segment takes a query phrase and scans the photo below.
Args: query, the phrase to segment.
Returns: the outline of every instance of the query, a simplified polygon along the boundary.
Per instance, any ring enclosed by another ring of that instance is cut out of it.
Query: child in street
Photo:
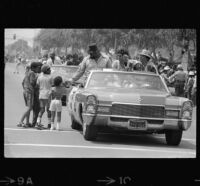
[[[27,67],[27,72],[26,70],[25,76],[22,83],[23,89],[24,101],[25,99],[25,104],[27,108],[23,115],[22,116],[20,121],[18,125],[16,126],[21,127],[30,127],[29,119],[30,115],[30,111],[32,110],[33,106],[33,100],[34,88],[36,84],[36,74],[37,64],[38,63],[34,62],[32,63],[31,63],[30,67]],[[26,124],[23,123],[23,122],[26,117]]]
[[[50,66],[46,64],[44,64],[41,68],[41,72],[43,72],[37,79],[37,85],[39,88],[39,97],[40,107],[40,111],[38,115],[37,122],[35,126],[38,129],[44,129],[43,125],[41,123],[41,119],[46,108],[48,120],[48,123],[47,128],[50,128],[51,126],[51,112],[49,110],[50,103],[51,87],[53,83],[53,80],[50,74],[51,72]]]
[[[54,122],[56,114],[57,114],[57,121],[56,130],[58,130],[60,129],[61,117],[62,107],[62,103],[61,99],[63,95],[68,95],[66,96],[67,98],[71,89],[70,88],[66,88],[64,87],[62,77],[58,76],[54,78],[54,87],[52,87],[51,98],[50,110],[51,112],[51,127],[50,131],[55,130]]]

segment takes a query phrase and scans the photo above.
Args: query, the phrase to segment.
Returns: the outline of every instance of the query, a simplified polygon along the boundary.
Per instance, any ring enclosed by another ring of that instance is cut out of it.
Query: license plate
[[[147,126],[146,125],[146,121],[145,120],[131,119],[129,121],[129,129],[140,130],[146,130]]]

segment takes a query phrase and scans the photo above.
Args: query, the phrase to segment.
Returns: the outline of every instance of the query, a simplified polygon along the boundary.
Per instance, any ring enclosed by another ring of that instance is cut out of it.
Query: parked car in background
[[[72,123],[71,127],[78,130],[83,129],[83,137],[87,140],[95,140],[98,136],[98,132],[107,127],[118,131],[127,131],[135,133],[161,133],[165,134],[167,145],[179,145],[181,141],[183,131],[186,131],[191,126],[192,120],[192,102],[186,98],[172,96],[164,81],[160,75],[143,72],[127,72],[117,71],[109,69],[103,70],[92,70],[85,83],[81,83],[76,86],[74,86],[69,95],[68,108]]]

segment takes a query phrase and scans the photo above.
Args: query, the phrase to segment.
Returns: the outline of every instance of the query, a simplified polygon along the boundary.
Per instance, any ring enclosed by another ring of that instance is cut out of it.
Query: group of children
[[[61,117],[62,107],[62,103],[61,99],[63,95],[68,95],[71,89],[66,87],[66,86],[63,82],[62,77],[58,76],[57,75],[54,79],[51,75],[51,69],[49,65],[45,64],[44,65],[40,62],[32,62],[26,69],[25,76],[22,83],[23,88],[23,92],[25,103],[27,108],[23,114],[19,123],[17,126],[20,127],[34,127],[41,130],[46,128],[41,124],[42,117],[46,108],[48,121],[47,127],[51,130],[60,129]],[[33,111],[33,122],[29,124],[30,112]],[[57,124],[55,127],[54,122],[57,113]],[[26,124],[23,123],[24,119],[26,119]]]

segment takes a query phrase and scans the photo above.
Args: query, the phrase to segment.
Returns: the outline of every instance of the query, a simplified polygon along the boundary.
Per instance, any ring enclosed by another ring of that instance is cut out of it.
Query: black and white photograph
[[[134,158],[147,159],[156,158],[179,158],[196,158],[196,83],[197,79],[196,64],[196,52],[197,48],[196,29],[177,28],[159,29],[122,29],[64,28],[4,28],[4,158],[11,158]]]

